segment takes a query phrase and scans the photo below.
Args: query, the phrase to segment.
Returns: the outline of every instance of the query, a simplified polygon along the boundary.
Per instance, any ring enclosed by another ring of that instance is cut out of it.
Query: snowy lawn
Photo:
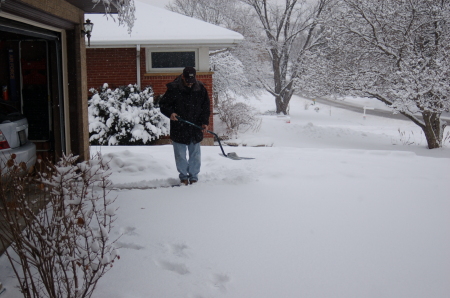
[[[445,148],[429,150],[419,128],[410,122],[368,116],[365,121],[360,114],[318,104],[305,108],[306,100],[294,96],[291,106],[289,119],[264,114],[260,132],[248,132],[233,142],[248,146],[224,147],[225,151],[256,159],[236,161],[220,157],[220,147],[203,147],[201,180],[194,186],[151,188],[170,185],[178,182],[171,146],[135,147],[91,147],[92,153],[99,151],[110,160],[114,171],[112,178],[118,208],[115,235],[122,235],[119,241],[121,258],[100,282],[93,298],[187,297],[196,298],[219,297],[266,298],[372,297],[445,298],[450,294],[450,198],[448,185],[450,181],[450,150],[448,140]],[[20,297],[5,256],[0,259],[0,280],[8,290],[0,298]],[[262,101],[251,101],[263,112],[274,108],[274,102],[264,95]],[[406,139],[415,141],[413,145],[404,145]],[[264,144],[272,147],[250,147]],[[400,138],[399,130],[407,136]]]

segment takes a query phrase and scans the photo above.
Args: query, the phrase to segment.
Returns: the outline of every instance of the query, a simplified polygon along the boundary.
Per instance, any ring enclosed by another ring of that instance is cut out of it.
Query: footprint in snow
[[[225,293],[227,292],[227,288],[226,286],[230,281],[230,277],[226,274],[214,274],[211,281],[213,286],[217,288],[222,292]]]
[[[120,230],[121,234],[126,235],[132,236],[137,235],[139,235],[135,232],[136,228],[134,227],[124,227],[126,228],[121,228]]]
[[[185,258],[188,257],[186,250],[190,248],[185,244],[168,244],[169,252],[176,256]]]
[[[133,243],[126,243],[117,241],[116,244],[118,247],[119,248],[131,249],[138,250],[144,249],[146,247]]]
[[[185,275],[190,273],[190,272],[186,266],[185,264],[180,263],[176,263],[163,260],[158,260],[160,261],[155,261],[156,265],[163,269],[177,273],[181,275]]]

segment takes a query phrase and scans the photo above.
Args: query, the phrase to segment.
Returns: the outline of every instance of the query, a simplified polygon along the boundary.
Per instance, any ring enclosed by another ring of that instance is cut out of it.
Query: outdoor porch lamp
[[[83,23],[84,30],[81,30],[83,36],[86,35],[88,39],[88,46],[90,46],[90,41],[91,33],[93,29],[93,25],[94,25],[88,18],[84,24]]]

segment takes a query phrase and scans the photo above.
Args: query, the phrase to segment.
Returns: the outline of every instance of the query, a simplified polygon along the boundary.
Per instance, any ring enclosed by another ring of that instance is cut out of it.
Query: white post
[[[137,73],[137,82],[136,82],[139,89],[139,90],[143,91],[141,89],[141,75],[140,71],[141,58],[140,53],[141,49],[140,44],[137,44],[136,47],[136,61],[137,67],[136,65]]]

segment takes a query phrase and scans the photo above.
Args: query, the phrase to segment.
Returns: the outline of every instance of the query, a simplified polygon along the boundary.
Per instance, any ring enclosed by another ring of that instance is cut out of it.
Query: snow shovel
[[[217,134],[211,131],[207,130],[207,132],[215,136],[218,142],[220,147],[223,154],[218,154],[224,157],[229,158],[234,160],[253,159],[255,158],[241,157],[239,157],[235,152],[231,152],[227,154],[224,152],[220,139]],[[177,116],[176,117],[177,119],[182,122],[186,123],[195,127],[201,130],[203,130],[203,128],[193,123],[183,119],[181,117]]]

